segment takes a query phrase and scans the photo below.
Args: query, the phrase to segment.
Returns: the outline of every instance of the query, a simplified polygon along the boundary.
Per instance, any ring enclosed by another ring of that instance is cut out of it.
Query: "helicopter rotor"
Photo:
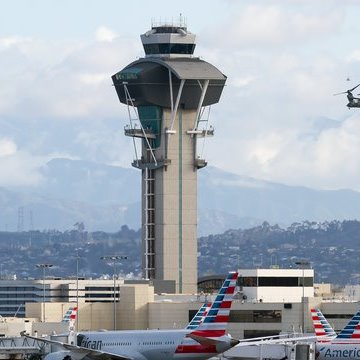
[[[344,92],[339,92],[341,93],[332,94],[335,96],[343,94],[346,94],[348,92],[346,91]]]
[[[357,85],[351,89],[350,89],[346,91],[334,94],[334,96],[348,93],[348,92],[352,93],[350,92],[354,91],[358,86],[359,88],[360,84]],[[358,95],[360,95],[359,93]]]
[[[356,89],[356,88],[360,86],[360,84],[358,84],[358,85],[349,90],[351,92]]]

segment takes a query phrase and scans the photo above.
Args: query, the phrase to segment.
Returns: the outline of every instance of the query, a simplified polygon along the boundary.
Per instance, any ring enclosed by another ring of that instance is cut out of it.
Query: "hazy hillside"
[[[140,228],[140,172],[132,168],[123,168],[84,161],[64,159],[53,159],[41,171],[43,178],[42,184],[36,187],[4,189],[0,187],[0,229],[12,231],[17,230],[20,217],[23,230],[55,228],[61,230],[71,229],[76,222],[83,221],[87,230],[117,231],[124,224],[135,229]],[[212,167],[207,167],[199,172],[198,191],[199,195],[198,204],[199,209],[198,213],[199,235],[219,233],[231,228],[247,228],[260,224],[265,221],[287,225],[297,221],[310,220],[318,221],[352,219],[360,219],[360,193],[348,190],[322,191],[300,187],[294,187],[262,181],[229,173]],[[23,216],[19,215],[19,207],[23,207]]]
[[[315,282],[331,282],[335,284],[358,284],[360,277],[358,266],[360,251],[359,232],[360,234],[360,221],[334,221],[330,222],[309,222],[295,223],[288,227],[272,226],[266,222],[258,226],[243,230],[229,230],[221,234],[205,236],[198,239],[198,275],[223,274],[230,270],[241,268],[267,267],[274,265],[284,268],[296,267],[295,260],[308,259],[315,271]],[[141,275],[141,234],[139,230],[135,231],[124,226],[118,231],[113,233],[100,231],[90,232],[74,230],[62,232],[58,231],[36,231],[15,233],[0,232],[0,259],[3,266],[3,275],[12,278],[16,274],[17,278],[38,277],[42,274],[33,264],[48,262],[54,265],[48,275],[64,277],[74,275],[76,270],[76,262],[74,256],[69,256],[76,248],[81,258],[79,264],[80,275],[98,277],[112,272],[111,267],[99,258],[104,255],[113,253],[127,255],[128,259],[121,262],[117,270],[123,274]]]
[[[252,268],[261,267],[265,268],[276,265],[282,268],[288,268],[297,267],[296,260],[307,259],[315,271],[315,282],[330,282],[334,284],[358,284],[360,277],[359,265],[360,247],[359,237],[360,231],[360,221],[333,221],[331,222],[307,222],[295,223],[288,227],[272,226],[266,222],[259,226],[244,230],[229,230],[223,233],[199,238],[198,242],[199,246],[199,274],[205,274],[224,273],[235,268]]]

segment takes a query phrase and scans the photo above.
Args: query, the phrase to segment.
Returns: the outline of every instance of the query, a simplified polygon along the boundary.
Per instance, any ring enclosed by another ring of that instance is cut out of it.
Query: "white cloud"
[[[104,82],[109,82],[109,74],[105,73],[96,73],[90,74],[92,73],[88,73],[86,74],[80,74],[79,77],[79,81],[86,85],[97,85]]]
[[[107,27],[103,26],[100,26],[96,31],[95,36],[97,41],[102,42],[111,42],[118,36],[112,30]]]
[[[8,187],[36,185],[43,180],[38,170],[40,166],[46,161],[45,157],[34,156],[25,151],[19,151],[14,141],[4,138],[0,140],[0,166],[2,170],[0,176],[0,186]]]
[[[256,77],[252,75],[246,75],[248,76],[241,77],[237,77],[230,79],[229,79],[228,83],[229,83],[235,87],[240,87],[238,88],[244,87],[248,85],[256,79]]]
[[[322,12],[309,13],[309,12],[290,14],[290,21],[288,25],[288,30],[293,31],[298,39],[304,39],[308,37],[312,40],[314,38],[320,38],[325,35],[328,35],[335,32],[343,24],[344,18],[344,13],[341,9],[337,8],[333,8],[329,9],[326,9]],[[287,35],[292,35],[291,33]]]
[[[354,113],[350,117],[340,123],[338,127],[325,128],[316,136],[300,136],[298,131],[285,130],[278,133],[265,133],[252,139],[242,139],[236,143],[231,143],[227,151],[235,151],[240,148],[242,155],[237,157],[238,161],[237,165],[241,172],[252,176],[256,178],[295,185],[301,185],[326,189],[349,188],[360,190],[360,134],[360,114]],[[225,168],[232,170],[231,157],[223,159]]]
[[[353,51],[347,56],[347,59],[346,57],[347,62],[351,63],[354,62],[359,62],[360,60],[360,49],[357,49]]]
[[[283,143],[284,139],[277,133],[266,133],[268,134],[259,135],[256,140],[251,140],[249,148],[246,157],[252,162],[256,162],[258,167],[259,165],[265,172],[268,167],[270,163],[274,161],[279,155],[283,148]]]
[[[14,46],[23,45],[23,44],[28,42],[30,40],[19,36],[9,36],[7,37],[0,37],[0,49],[8,48],[12,46]]]
[[[223,23],[212,31],[204,33],[206,48],[201,48],[201,54],[214,63],[229,77],[220,104],[213,107],[211,120],[216,128],[215,138],[208,142],[205,155],[211,164],[248,176],[295,185],[315,186],[321,188],[346,187],[360,189],[360,168],[354,164],[360,160],[360,149],[352,134],[357,134],[357,129],[348,131],[346,126],[355,121],[352,117],[347,120],[346,97],[334,97],[333,94],[355,85],[360,81],[360,69],[353,64],[347,64],[349,43],[345,38],[346,7],[333,2],[327,5],[322,1],[306,3],[310,6],[304,7],[302,1],[296,2],[296,6],[289,2],[273,1],[256,1],[251,4],[247,1],[235,11],[227,25]],[[330,119],[315,131],[314,125],[319,118]],[[345,81],[350,74],[352,79],[351,85]],[[338,120],[339,126],[333,126],[333,120]],[[357,52],[353,52],[352,58],[355,62]],[[357,114],[357,110],[351,110],[351,114]],[[315,5],[311,11],[310,4]],[[345,45],[339,47],[333,44]]]
[[[17,150],[17,146],[16,145],[12,140],[4,138],[5,139],[0,139],[0,157],[9,156],[15,154]]]
[[[231,180],[213,177],[211,180],[211,183],[216,186],[220,187],[225,186],[236,186],[242,188],[246,187],[247,188],[265,189],[269,187],[269,184],[264,181],[261,181],[255,180],[251,178],[241,178],[233,179]]]
[[[208,31],[208,41],[217,40],[220,46],[237,46],[253,48],[260,46],[268,48],[286,45],[290,45],[294,47],[303,46],[302,41],[310,42],[321,41],[323,37],[335,33],[340,28],[344,21],[344,11],[343,7],[325,6],[324,2],[320,2],[311,6],[300,6],[292,7],[291,4],[284,4],[284,2],[263,2],[253,3],[246,2],[236,10],[235,10],[227,20],[223,23]]]
[[[0,80],[2,84],[0,91],[0,114],[10,114],[21,117],[46,117],[50,116],[54,119],[94,116],[106,116],[117,113],[114,109],[118,109],[118,103],[110,77],[134,58],[137,50],[140,46],[125,38],[119,38],[111,43],[105,42],[96,42],[79,44],[76,48],[70,43],[68,47],[62,44],[57,47],[51,44],[47,50],[53,54],[43,56],[40,62],[38,54],[43,53],[44,48],[35,41],[31,42],[33,49],[24,48],[21,43],[15,44],[8,50],[2,53],[0,60],[0,66],[8,71],[0,73]],[[124,44],[126,44],[127,52],[122,51]]]
[[[91,128],[85,129],[79,132],[74,140],[75,144],[84,148],[91,159],[99,162],[103,162],[114,165],[129,167],[129,166],[133,160],[134,154],[134,150],[132,140],[129,138],[124,136],[123,131],[123,124],[119,121],[116,130],[107,128],[105,127],[97,126],[95,131]]]

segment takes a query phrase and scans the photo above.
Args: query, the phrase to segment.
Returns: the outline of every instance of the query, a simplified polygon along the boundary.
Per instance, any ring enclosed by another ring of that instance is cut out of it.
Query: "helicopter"
[[[347,94],[348,101],[349,101],[347,105],[346,105],[349,109],[352,108],[360,108],[360,98],[356,97],[353,96],[352,91],[353,91],[358,87],[360,86],[360,84],[356,85],[358,86],[352,87],[354,88],[335,94],[334,95],[334,96],[342,94]],[[359,95],[360,95],[360,94],[356,94]]]

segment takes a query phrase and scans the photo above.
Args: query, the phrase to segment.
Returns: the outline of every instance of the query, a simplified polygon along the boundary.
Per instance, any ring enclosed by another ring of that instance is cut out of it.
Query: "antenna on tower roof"
[[[182,27],[187,27],[186,20],[186,18],[182,15],[184,14],[180,13],[179,18],[179,26]]]

